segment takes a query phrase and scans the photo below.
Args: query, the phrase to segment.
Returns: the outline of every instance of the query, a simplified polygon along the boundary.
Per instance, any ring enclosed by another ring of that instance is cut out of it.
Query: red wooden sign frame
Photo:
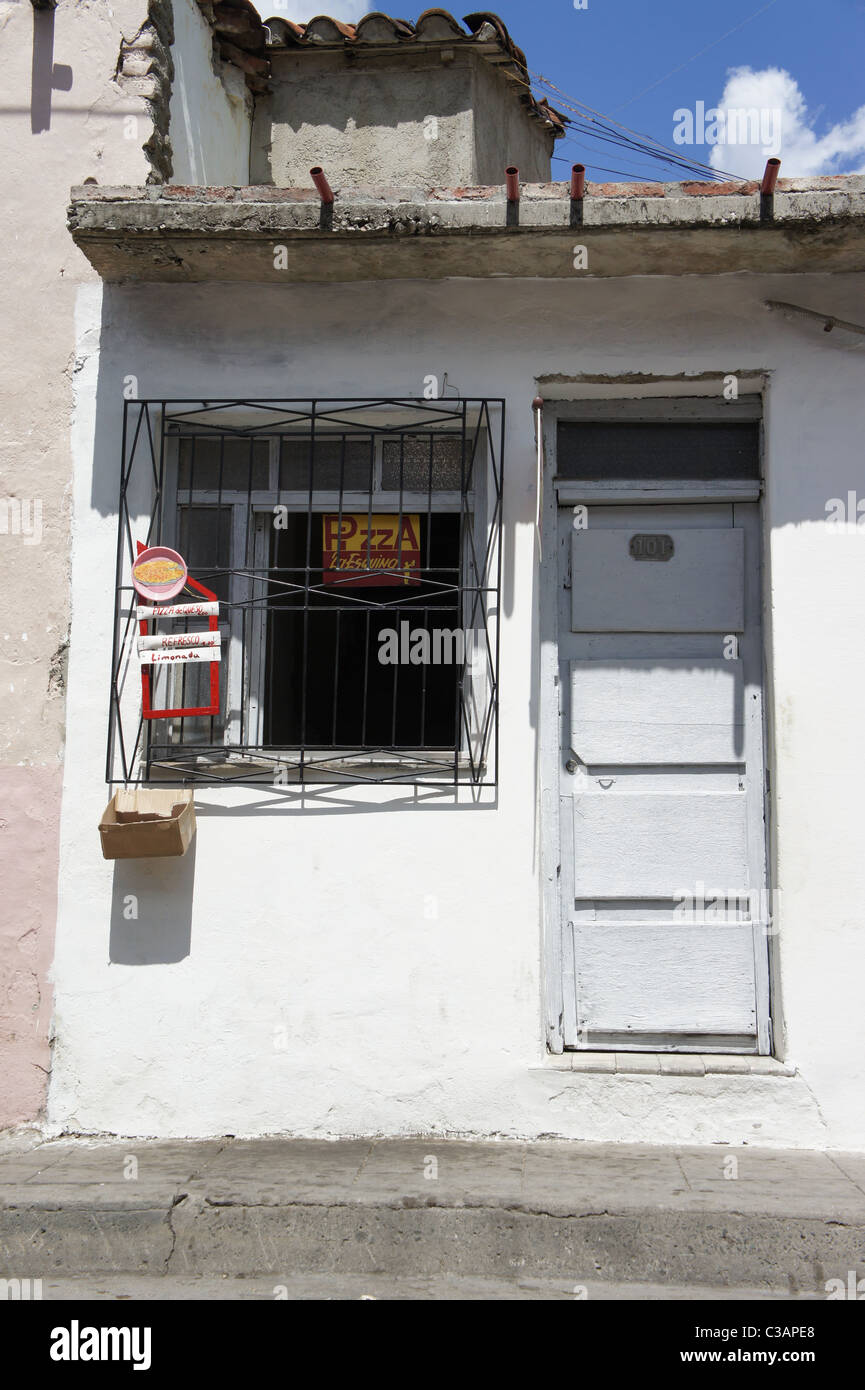
[[[209,716],[219,715],[219,660],[210,663],[210,705],[206,707],[184,707],[168,709],[153,709],[151,705],[151,693],[150,674],[144,665],[141,670],[143,718],[148,720],[178,717]],[[218,600],[218,595],[188,574],[187,584],[208,600]],[[211,615],[208,621],[208,632],[218,633],[218,615]],[[148,627],[150,619],[140,619],[139,624],[139,632],[141,636],[149,636]],[[137,552],[139,555],[148,547],[137,541]]]

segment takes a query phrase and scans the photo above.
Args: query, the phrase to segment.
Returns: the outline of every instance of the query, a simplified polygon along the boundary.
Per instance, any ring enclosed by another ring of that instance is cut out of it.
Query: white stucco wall
[[[174,41],[171,52],[175,71],[170,104],[170,136],[172,152],[172,183],[178,185],[234,186],[249,183],[251,103],[243,74],[231,65],[213,59],[213,32],[194,0],[173,0]]]
[[[462,185],[504,183],[506,165],[517,164],[524,182],[549,180],[553,136],[522,104],[513,85],[498,68],[476,53],[450,50],[456,57],[444,64],[438,50],[417,52],[410,45],[387,60],[381,55],[347,65],[344,53],[290,48],[272,53],[271,95],[256,102],[252,182],[308,188],[310,166],[323,165],[335,189],[357,187],[363,184],[453,188]]]
[[[81,291],[76,382],[73,613],[50,1122],[57,1129],[164,1135],[443,1133],[573,1137],[600,1140],[865,1147],[865,1015],[860,998],[865,968],[865,858],[861,851],[862,598],[865,582],[865,534],[843,535],[824,524],[826,499],[864,488],[862,358],[844,337],[781,319],[760,307],[763,298],[789,299],[850,317],[851,280],[726,277],[719,279],[474,283],[305,286],[139,286]],[[589,1076],[545,1069],[542,1024],[533,662],[537,597],[532,401],[536,376],[552,373],[725,373],[749,370],[769,372],[766,520],[771,603],[766,615],[781,908],[778,979],[780,1053],[799,1068],[795,1076]],[[420,395],[424,376],[445,372],[464,395],[508,398],[501,680],[501,781],[497,805],[473,809],[414,802],[410,790],[341,789],[277,801],[267,790],[207,789],[196,795],[198,831],[193,854],[173,863],[111,865],[101,859],[97,823],[103,808],[122,378],[134,371],[141,396]],[[123,897],[139,896],[139,922],[123,922]],[[438,898],[438,918],[424,915],[429,894]]]

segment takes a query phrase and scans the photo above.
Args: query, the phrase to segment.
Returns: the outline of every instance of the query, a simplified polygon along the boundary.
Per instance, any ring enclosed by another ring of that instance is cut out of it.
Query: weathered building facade
[[[170,6],[125,0],[112,4],[31,5],[28,0],[4,0],[0,7],[0,43],[4,66],[4,167],[16,197],[7,199],[2,213],[7,270],[2,284],[2,361],[3,437],[0,443],[0,588],[4,597],[0,652],[0,849],[4,903],[0,926],[0,1127],[33,1120],[43,1112],[49,1071],[52,992],[49,976],[54,941],[68,638],[72,458],[70,426],[76,371],[76,312],[85,286],[98,286],[98,277],[69,237],[65,225],[70,179],[144,184],[158,164],[164,169],[173,35]]]
[[[863,179],[782,180],[769,206],[754,185],[590,185],[579,200],[548,173],[561,118],[530,97],[525,60],[495,16],[428,12],[413,25],[373,14],[357,25],[261,23],[250,5],[173,3],[171,40],[147,60],[168,94],[154,117],[146,175],[72,189],[71,237],[98,277],[77,289],[72,429],[72,605],[49,1127],[157,1135],[443,1133],[849,1147],[865,1143],[859,1056],[863,873],[855,811],[862,571],[861,364],[852,306],[863,281]],[[219,661],[160,667],[131,577],[140,544],[175,551],[213,598]],[[109,786],[194,787],[198,834],[183,857],[104,861],[96,831]]]

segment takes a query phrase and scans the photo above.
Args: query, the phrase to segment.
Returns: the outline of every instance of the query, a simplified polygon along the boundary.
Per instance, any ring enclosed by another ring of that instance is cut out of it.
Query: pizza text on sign
[[[419,584],[420,558],[420,519],[418,514],[374,514],[333,513],[322,516],[323,583],[357,586]]]

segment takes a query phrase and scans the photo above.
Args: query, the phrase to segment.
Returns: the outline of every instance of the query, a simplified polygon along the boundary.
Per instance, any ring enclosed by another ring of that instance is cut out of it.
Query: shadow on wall
[[[73,83],[73,70],[69,65],[53,63],[55,10],[43,4],[33,10],[33,41],[31,79],[31,133],[39,134],[49,130],[51,123],[52,91],[71,91]]]
[[[119,860],[115,862],[112,896],[109,955],[111,963],[134,965],[174,964],[189,956],[191,948],[191,924],[195,871],[196,839],[194,836],[186,854],[178,858]]]
[[[279,396],[287,367],[305,384],[296,393],[313,396],[333,354],[341,354],[339,389],[321,394],[414,394],[407,381],[423,379],[412,368],[414,351],[421,363],[444,341],[457,340],[467,362],[492,364],[483,371],[464,367],[462,384],[467,395],[509,395],[505,466],[504,612],[510,617],[516,601],[515,526],[533,523],[535,455],[532,397],[564,369],[570,377],[598,370],[594,333],[607,334],[605,354],[617,353],[609,380],[648,382],[692,375],[694,321],[715,325],[729,312],[728,331],[705,350],[720,385],[727,368],[748,357],[748,372],[771,372],[763,471],[772,485],[770,529],[826,521],[833,496],[847,504],[846,479],[859,477],[859,402],[863,349],[847,334],[764,310],[766,295],[842,316],[849,313],[852,276],[803,276],[739,276],[734,303],[719,303],[719,284],[711,276],[639,278],[639,308],[634,308],[636,277],[534,283],[524,299],[515,281],[505,293],[502,280],[464,281],[446,291],[444,282],[368,284],[287,284],[284,289],[236,283],[104,283],[102,296],[92,506],[102,517],[117,516],[124,391],[127,381],[136,397],[213,398]],[[523,328],[527,311],[550,326],[551,341],[527,349]],[[286,334],[286,317],[297,325],[318,323],[314,355],[301,329]],[[802,402],[803,373],[811,383],[819,378],[818,408]],[[378,380],[373,374],[369,323],[381,363]],[[355,353],[356,376],[345,355],[357,340],[367,351]],[[832,429],[832,482],[828,480],[826,440]],[[406,349],[404,335],[422,323],[424,332]],[[616,334],[628,332],[628,349],[615,348]],[[682,359],[676,369],[665,366],[676,353]],[[523,398],[513,394],[516,379],[523,383]],[[355,340],[351,323],[364,325]]]

